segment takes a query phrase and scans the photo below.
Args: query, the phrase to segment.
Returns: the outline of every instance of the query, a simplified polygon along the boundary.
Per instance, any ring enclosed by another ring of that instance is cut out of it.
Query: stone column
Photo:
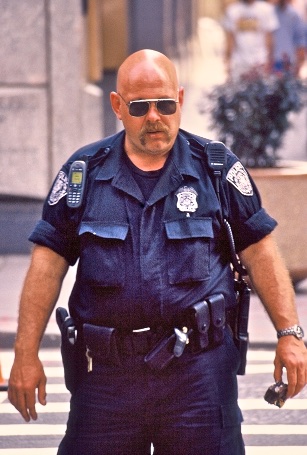
[[[81,8],[81,1],[69,0],[28,0],[24,2],[17,0],[0,0],[0,137],[0,165],[2,169],[0,183],[0,195],[8,195],[44,198],[59,168],[71,153],[86,143],[97,140],[102,137],[102,93],[99,88],[86,82],[85,70],[84,21]]]

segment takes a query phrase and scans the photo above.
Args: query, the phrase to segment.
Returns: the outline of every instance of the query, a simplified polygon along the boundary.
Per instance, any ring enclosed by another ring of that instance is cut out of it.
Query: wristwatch
[[[292,335],[296,337],[299,341],[300,340],[304,337],[304,332],[301,326],[300,326],[296,324],[293,326],[289,327],[285,329],[279,330],[277,332],[277,337],[278,339],[284,336]]]

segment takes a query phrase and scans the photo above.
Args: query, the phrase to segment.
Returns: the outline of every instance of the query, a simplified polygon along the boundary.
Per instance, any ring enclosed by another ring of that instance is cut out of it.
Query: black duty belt
[[[175,328],[163,327],[138,329],[130,331],[126,331],[108,327],[94,325],[85,323],[83,327],[83,335],[86,346],[90,372],[92,360],[96,358],[115,365],[121,365],[124,357],[135,355],[142,355],[149,367],[155,370],[162,370],[176,357],[180,357],[186,348],[195,353],[213,348],[221,344],[223,340],[226,321],[225,301],[222,294],[215,294],[191,306],[184,314],[182,319],[184,323]]]

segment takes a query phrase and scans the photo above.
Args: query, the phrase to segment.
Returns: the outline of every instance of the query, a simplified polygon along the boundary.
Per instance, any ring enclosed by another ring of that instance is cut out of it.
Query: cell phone
[[[67,206],[71,208],[77,208],[81,206],[83,200],[85,189],[86,177],[87,165],[85,161],[78,160],[73,162],[70,168],[68,179]]]
[[[269,404],[273,404],[278,407],[281,408],[284,404],[286,400],[287,391],[288,389],[288,385],[282,382],[276,382],[276,383],[270,386],[266,392],[264,396],[264,398]]]

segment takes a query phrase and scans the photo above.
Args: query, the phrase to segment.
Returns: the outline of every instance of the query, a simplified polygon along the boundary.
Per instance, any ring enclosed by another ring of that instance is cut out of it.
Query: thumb
[[[46,380],[43,380],[39,383],[38,388],[38,400],[40,404],[45,406],[47,404],[46,395],[47,397],[46,390]]]

